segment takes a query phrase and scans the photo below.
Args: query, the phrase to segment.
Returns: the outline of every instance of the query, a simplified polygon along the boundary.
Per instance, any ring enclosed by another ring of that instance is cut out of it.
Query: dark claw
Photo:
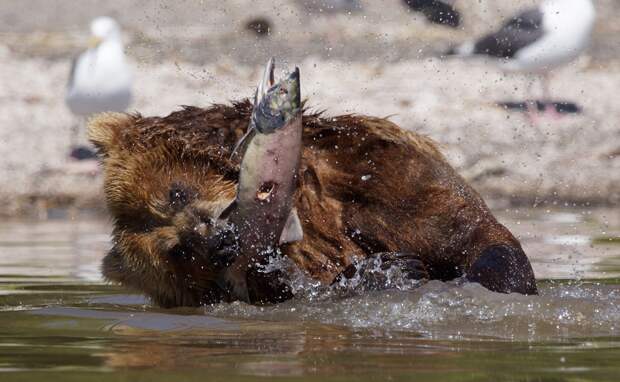
[[[430,279],[429,274],[423,262],[413,254],[405,252],[402,253],[398,252],[386,252],[378,254],[382,261],[381,269],[386,270],[392,267],[399,267],[404,274],[411,280],[417,280]]]
[[[351,279],[357,275],[358,271],[357,266],[353,264],[349,264],[341,273],[339,273],[333,281],[331,285],[334,285],[339,283],[343,280],[347,280]]]
[[[226,268],[231,265],[239,254],[240,249],[237,239],[237,231],[230,224],[217,229],[207,240],[206,245],[209,259],[214,266],[221,268]]]
[[[334,283],[338,283],[343,280],[349,280],[359,274],[360,280],[359,285],[365,290],[382,290],[394,287],[388,278],[388,272],[391,268],[395,267],[399,268],[403,275],[410,280],[422,280],[429,279],[429,274],[423,262],[414,255],[410,253],[386,252],[376,254],[369,258],[355,265],[351,264],[341,273],[336,278]],[[377,263],[379,259],[379,270],[376,269]]]

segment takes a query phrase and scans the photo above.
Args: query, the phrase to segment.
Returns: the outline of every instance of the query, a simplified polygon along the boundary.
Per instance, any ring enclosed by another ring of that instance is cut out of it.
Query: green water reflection
[[[500,296],[469,287],[433,285],[421,291],[381,294],[343,301],[293,302],[263,309],[236,304],[200,309],[163,310],[152,306],[141,297],[100,281],[98,262],[109,245],[109,225],[98,221],[20,223],[0,224],[0,381],[179,381],[253,381],[257,380],[344,381],[618,381],[620,376],[620,302],[620,249],[617,245],[581,237],[594,238],[599,230],[615,237],[619,234],[596,217],[613,211],[604,211],[582,220],[578,211],[560,211],[563,221],[555,221],[552,213],[522,212],[503,215],[504,221],[520,235],[541,280],[541,296],[529,299],[515,296]],[[413,306],[420,308],[413,316],[406,310]]]

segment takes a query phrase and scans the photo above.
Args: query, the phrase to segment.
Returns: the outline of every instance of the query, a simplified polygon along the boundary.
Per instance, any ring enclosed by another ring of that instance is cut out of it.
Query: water
[[[537,273],[541,295],[532,297],[491,293],[474,284],[432,282],[412,291],[389,291],[348,298],[307,298],[269,307],[254,307],[242,303],[222,304],[207,308],[164,310],[152,306],[141,296],[101,282],[98,268],[100,259],[109,245],[110,226],[104,221],[93,220],[0,223],[0,381],[144,380],[153,381],[186,380],[214,381],[289,380],[498,381],[618,381],[620,374],[620,217],[618,210],[552,210],[498,210],[501,220],[520,236]]]

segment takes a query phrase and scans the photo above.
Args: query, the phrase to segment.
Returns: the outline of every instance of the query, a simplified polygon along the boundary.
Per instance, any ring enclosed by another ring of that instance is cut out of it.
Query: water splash
[[[607,336],[618,336],[620,317],[620,292],[615,285],[584,283],[558,284],[545,284],[541,286],[539,296],[507,295],[492,292],[474,283],[432,281],[414,289],[373,292],[345,297],[333,291],[318,298],[312,293],[297,296],[294,300],[273,306],[252,306],[238,302],[207,307],[206,312],[209,316],[273,321],[312,322],[356,328],[366,328],[393,331],[413,331],[432,338],[491,338],[511,340],[537,341],[578,337]]]

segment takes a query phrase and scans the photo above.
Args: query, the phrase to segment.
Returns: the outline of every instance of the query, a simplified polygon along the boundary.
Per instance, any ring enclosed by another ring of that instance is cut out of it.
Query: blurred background
[[[620,352],[620,107],[617,95],[620,84],[620,0],[593,0],[597,15],[591,37],[575,59],[552,70],[549,76],[549,100],[565,105],[561,111],[525,101],[544,99],[540,79],[526,73],[506,72],[492,58],[444,56],[449,49],[494,31],[523,10],[549,0],[288,0],[260,1],[0,0],[0,325],[0,376],[1,381],[134,380],[260,380],[272,379],[314,381],[418,380],[423,381],[618,381]],[[541,296],[500,295],[471,283],[433,281],[415,290],[381,292],[344,299],[324,296],[315,283],[306,280],[307,296],[274,306],[250,306],[239,302],[196,309],[162,310],[135,292],[104,282],[100,270],[102,258],[111,247],[112,224],[105,214],[102,175],[86,136],[89,100],[80,89],[88,88],[90,70],[115,63],[123,68],[90,83],[95,92],[113,87],[125,98],[113,108],[163,117],[183,105],[205,106],[253,96],[262,68],[270,56],[276,56],[278,71],[300,66],[303,95],[311,108],[333,115],[355,113],[387,117],[402,127],[434,138],[451,163],[486,199],[499,221],[518,237],[534,268]],[[581,14],[557,28],[543,23],[555,18],[553,11],[530,37],[542,30],[575,39]],[[115,19],[121,31],[116,59],[108,57],[110,22],[90,24],[103,15]],[[589,0],[560,0],[565,4],[583,4]]]
[[[499,0],[453,1],[448,4],[459,13],[457,18],[438,18],[410,1],[208,1],[133,1],[3,0],[0,11],[0,216],[63,216],[70,209],[102,211],[102,179],[95,160],[77,160],[71,153],[74,140],[88,148],[84,118],[73,115],[64,102],[72,60],[86,48],[91,34],[88,24],[98,16],[112,16],[120,26],[127,60],[132,72],[132,100],[126,111],[152,115],[166,115],[181,105],[204,106],[252,96],[262,67],[270,56],[275,56],[282,71],[295,65],[301,68],[303,93],[312,108],[326,110],[326,114],[357,113],[388,117],[401,126],[429,136],[438,141],[449,160],[495,207],[518,205],[588,206],[620,203],[620,106],[615,95],[620,86],[619,1],[596,0],[597,18],[590,45],[577,59],[554,70],[550,78],[552,99],[576,103],[581,112],[533,119],[529,113],[500,107],[497,102],[519,102],[540,93],[537,80],[526,74],[504,72],[495,63],[483,58],[440,57],[450,47],[494,30],[519,11],[539,2]]]

